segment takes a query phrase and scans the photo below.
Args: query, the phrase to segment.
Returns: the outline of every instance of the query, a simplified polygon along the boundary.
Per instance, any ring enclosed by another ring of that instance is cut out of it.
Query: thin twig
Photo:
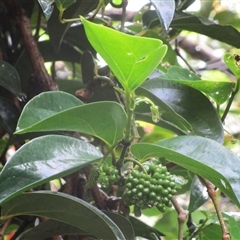
[[[4,238],[5,232],[6,234],[7,229],[10,224],[12,220],[12,218],[9,218],[4,224],[0,231],[0,240],[3,240]]]
[[[215,186],[210,182],[206,179],[205,178],[201,178],[201,179],[205,185],[207,189],[209,197],[210,197],[214,205],[218,218],[220,225],[222,229],[222,240],[230,240],[230,236],[229,231],[228,231],[225,223],[221,212],[218,203],[218,201],[216,193]]]
[[[173,196],[171,202],[172,200],[173,205],[176,210],[178,214],[179,231],[178,232],[178,240],[183,240],[183,230],[184,224],[186,220],[188,215],[188,211],[182,208],[177,201],[176,196]]]
[[[223,123],[229,111],[233,101],[235,97],[239,90],[240,81],[239,77],[236,82],[235,88],[234,88],[228,101],[227,105],[221,118],[221,120]]]

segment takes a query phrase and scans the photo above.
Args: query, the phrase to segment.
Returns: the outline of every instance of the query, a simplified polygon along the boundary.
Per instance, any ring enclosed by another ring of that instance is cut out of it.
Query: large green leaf
[[[167,73],[159,77],[162,79],[171,80],[178,83],[187,85],[200,91],[211,97],[219,104],[221,104],[228,100],[230,94],[235,84],[231,81],[218,81],[217,79],[211,80],[202,80],[200,77],[186,69],[180,68],[182,67],[173,66],[168,69]]]
[[[1,215],[2,219],[8,218],[13,216],[26,215],[42,216],[56,220],[72,226],[87,233],[96,237],[100,239],[109,239],[124,240],[126,239],[116,224],[109,218],[103,213],[95,207],[88,203],[78,198],[61,193],[54,193],[47,191],[38,191],[40,192],[26,193],[22,194],[5,203],[1,207]]]
[[[212,104],[207,97],[200,92],[194,89],[172,81],[168,80],[163,80],[159,78],[155,78],[145,82],[139,89],[143,88],[154,96],[153,100],[159,107],[161,112],[162,105],[160,105],[160,101],[164,102],[164,103],[170,107],[180,116],[185,119],[185,122],[190,124],[192,131],[195,135],[199,135],[204,137],[208,137],[215,140],[219,142],[223,142],[223,129],[221,121],[215,109]],[[167,121],[174,124],[179,127],[180,119],[178,124],[172,121],[175,119],[168,117]],[[185,134],[190,134],[182,128],[180,128]],[[161,117],[164,121],[164,112]],[[151,94],[147,96],[151,99]],[[156,102],[156,98],[160,100]],[[147,120],[145,116],[145,121]]]
[[[22,233],[17,240],[30,240],[28,239],[40,240],[44,239],[48,237],[60,235],[88,235],[90,234],[78,228],[63,222],[57,221],[52,219],[48,219],[50,220],[45,221],[34,227]],[[127,240],[135,240],[133,228],[131,224],[126,218],[119,214],[113,212],[107,211],[103,211],[119,228],[122,232]],[[141,228],[142,232],[146,233],[146,228]],[[142,236],[140,235],[138,234],[138,236]],[[144,226],[144,224],[141,225]]]
[[[117,213],[116,213],[109,211],[103,211],[119,228],[122,232],[127,240],[135,240],[135,236],[134,232],[135,228],[133,230],[133,227],[131,223],[128,219]]]
[[[187,134],[191,132],[192,131],[190,123],[188,122],[180,115],[167,103],[161,99],[157,96],[153,95],[149,90],[144,88],[145,87],[141,87],[136,90],[136,92],[138,95],[147,97],[153,101],[159,108],[159,109],[161,116],[160,120],[157,122],[155,122],[155,124],[159,125],[159,126],[168,128],[168,129],[178,133],[177,130],[179,130]],[[153,121],[152,120],[152,113],[150,112],[150,108],[148,104],[139,104],[141,105],[137,106],[135,110],[137,119],[140,120],[149,122],[150,121],[154,123]]]
[[[173,162],[195,173],[196,174],[209,180],[223,192],[238,206],[240,206],[240,183],[239,179],[240,173],[240,160],[235,154],[220,144],[210,139],[197,136],[182,136],[173,138],[160,141],[155,144],[139,143],[131,146],[131,151],[137,159],[145,159],[151,157],[164,157]]]
[[[24,95],[21,91],[20,81],[19,76],[16,70],[13,66],[8,63],[4,61],[0,61],[0,85],[2,86],[9,91],[19,98],[21,98],[20,99],[24,97]]]
[[[155,39],[146,38],[128,35],[100,25],[92,23],[88,21],[83,18],[81,18],[89,41],[95,49],[103,58],[107,63],[124,88],[128,91],[132,91],[142,84],[164,57],[167,51],[167,46],[162,44],[162,41]]]
[[[68,175],[78,170],[86,165],[99,159],[102,157],[102,153],[92,145],[86,142],[71,137],[56,135],[49,135],[37,138],[36,138],[22,146],[6,164],[0,174],[0,204],[6,201],[24,191],[49,181],[49,180]]]
[[[229,25],[221,25],[214,22],[206,18],[199,16],[195,16],[195,15],[180,11],[174,13],[175,14],[170,26],[172,28],[180,30],[185,30],[194,32],[205,35],[211,38],[215,39],[233,46],[239,49],[240,45],[238,40],[240,37],[240,33],[233,26]],[[156,11],[150,10],[143,14],[143,27],[153,28],[161,24],[160,23]]]
[[[203,183],[201,182],[199,178],[195,175],[191,185],[190,192],[190,200],[188,208],[189,212],[191,213],[196,210],[200,207],[206,202],[208,201],[209,197],[207,193],[207,190]]]
[[[103,140],[109,145],[111,145],[122,139],[125,126],[126,126],[126,115],[122,107],[117,102],[101,102],[86,104],[86,105],[72,95],[59,91],[57,92],[46,92],[39,95],[29,101],[23,110],[18,122],[16,134],[21,134],[29,132],[58,131],[58,130],[69,131],[76,131],[95,136]]]
[[[205,18],[198,16],[200,17],[184,12],[176,12],[174,16],[174,18],[171,24],[171,27],[174,28],[191,31],[208,36],[209,37],[224,42],[237,48],[239,48],[240,47],[240,43],[238,40],[240,37],[240,33],[233,27],[229,25],[221,25],[214,22]]]
[[[129,220],[130,220],[134,228],[135,234],[137,236],[142,238],[151,239],[151,234],[155,233],[154,234],[160,237],[161,236],[165,234],[163,234],[155,229],[155,228],[148,225],[147,226],[147,222],[144,222],[132,216],[129,216]]]
[[[18,240],[30,240],[28,239],[40,240],[59,235],[82,235],[80,234],[88,235],[87,233],[80,229],[63,222],[58,221],[51,219],[49,219],[32,228],[25,231],[26,232],[21,233],[17,239]]]
[[[150,0],[150,1],[154,6],[158,15],[161,24],[163,35],[166,36],[166,33],[170,25],[174,15],[175,9],[175,1],[173,0]]]

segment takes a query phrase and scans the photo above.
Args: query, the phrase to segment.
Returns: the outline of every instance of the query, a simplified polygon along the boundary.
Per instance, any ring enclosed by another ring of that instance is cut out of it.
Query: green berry
[[[155,200],[157,196],[155,192],[150,192],[149,197],[150,200]]]
[[[128,189],[132,189],[133,187],[131,182],[128,182],[126,185],[126,186]]]
[[[150,192],[150,189],[148,188],[144,188],[143,191],[142,191],[144,196],[148,196]]]

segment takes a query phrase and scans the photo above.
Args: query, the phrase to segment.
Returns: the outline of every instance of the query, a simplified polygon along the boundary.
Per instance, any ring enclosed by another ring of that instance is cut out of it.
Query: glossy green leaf
[[[9,134],[12,134],[15,130],[20,113],[18,109],[15,104],[6,98],[0,97],[0,126],[4,128]]]
[[[132,91],[134,90],[143,83],[164,57],[167,51],[167,46],[162,44],[161,40],[132,36],[128,35],[103,26],[98,25],[81,18],[89,41],[95,49],[103,58],[107,63],[126,91]]]
[[[37,96],[28,102],[23,110],[18,122],[16,134],[21,134],[31,132],[58,131],[76,131],[98,137],[104,141],[109,145],[111,145],[122,139],[124,130],[126,123],[126,115],[121,105],[115,102],[101,102],[86,104],[86,105],[72,95],[62,92],[46,92]],[[101,120],[100,122],[99,116],[101,116]]]
[[[207,220],[205,228],[204,226],[199,234],[200,240],[217,239],[221,239],[221,235],[222,231],[221,227],[219,223],[218,217],[216,213],[215,213],[211,215],[211,217]],[[222,212],[222,215],[226,225],[227,229],[228,230],[231,237],[231,240],[237,240],[239,239],[240,225],[240,219],[239,212]]]
[[[47,221],[42,222],[38,225],[21,233],[17,239],[18,240],[30,240],[28,239],[40,240],[59,235],[82,235],[80,234],[88,235],[87,233],[80,229],[76,227],[72,226],[67,223],[58,221],[51,219],[45,220]]]
[[[188,208],[188,211],[191,213],[196,210],[200,207],[206,202],[207,202],[209,198],[206,187],[204,185],[196,175],[195,175],[191,185],[190,192],[190,200]]]
[[[162,236],[163,234],[155,229],[155,228],[148,225],[147,226],[147,222],[144,222],[132,216],[129,216],[129,219],[132,224],[133,228],[134,228],[135,234],[136,236],[148,239],[151,239],[151,233],[153,233],[157,235],[158,236]]]
[[[160,113],[161,117],[159,121],[153,122],[152,120],[152,116],[149,105],[141,103],[135,110],[137,119],[139,120],[146,121],[150,121],[153,123],[163,127],[167,127],[169,129],[174,131],[174,127],[175,127],[183,132],[187,134],[192,131],[190,123],[188,122],[180,115],[168,104],[164,101],[158,97],[152,94],[149,90],[144,88],[145,87],[141,87],[136,90],[137,95],[143,96],[147,97],[153,101],[159,108]],[[153,81],[155,80],[150,80]]]
[[[175,209],[169,209],[168,211],[164,213],[160,219],[155,223],[154,228],[163,233],[164,235],[164,239],[169,240],[178,239],[178,226],[177,213]],[[159,214],[161,214],[160,212]]]
[[[4,61],[0,61],[0,85],[12,93],[17,97],[21,99],[25,96],[24,95],[21,91],[20,81],[19,76],[16,70],[13,66],[8,63]]]
[[[212,223],[202,229],[199,234],[199,240],[203,240],[216,239],[222,239],[222,232],[221,228],[219,224]]]
[[[26,215],[42,216],[56,220],[70,225],[96,237],[100,239],[109,239],[124,240],[126,239],[116,224],[103,213],[95,207],[88,203],[78,198],[61,193],[53,193],[49,191],[38,191],[40,192],[25,193],[20,195],[5,203],[1,205],[1,215],[2,219],[8,218],[13,216]],[[48,204],[43,204],[45,202]]]
[[[240,45],[238,40],[240,37],[239,31],[230,25],[221,25],[214,22],[206,18],[199,16],[195,16],[195,15],[180,11],[176,11],[173,19],[170,26],[172,28],[180,30],[178,31],[185,30],[205,35],[213,39],[215,39],[233,46],[239,49]],[[157,13],[153,10],[149,10],[143,14],[143,26],[150,28],[153,28],[160,25]]]
[[[103,211],[104,213],[105,214],[117,225],[122,232],[126,239],[129,240],[135,240],[135,236],[133,227],[131,223],[128,219],[121,215],[120,214],[109,211]]]
[[[197,136],[182,136],[160,141],[155,144],[139,143],[131,146],[131,151],[135,157],[142,160],[151,157],[164,157],[168,160],[193,172],[198,175],[207,179],[210,181],[223,192],[238,206],[240,206],[240,183],[239,179],[240,171],[240,161],[238,156],[220,144],[213,140]]]
[[[166,36],[167,31],[170,25],[174,15],[175,9],[175,1],[173,0],[150,0],[150,1],[154,6],[158,15],[159,19],[161,24],[162,30],[163,35]]]
[[[170,169],[170,173],[176,175],[178,177],[182,177],[186,182],[186,184],[182,185],[180,189],[177,189],[177,194],[183,194],[190,190],[195,174],[188,170],[177,165]]]
[[[221,25],[200,16],[196,16],[185,12],[175,12],[174,18],[171,24],[171,27],[174,28],[190,31],[196,32],[200,34],[202,34],[214,39],[224,42],[237,48],[240,48],[240,41],[239,43],[240,34],[237,29],[236,29],[230,25]]]
[[[52,13],[53,9],[53,4],[54,0],[38,0],[39,4],[41,7],[44,15],[47,21],[49,19]]]
[[[60,11],[65,10],[69,7],[74,3],[77,1],[75,0],[55,0],[55,3],[57,7]]]
[[[52,43],[56,53],[57,53],[62,42],[64,36],[68,31],[70,27],[71,29],[72,22],[63,24],[59,22],[59,11],[57,7],[55,7],[51,16],[51,17],[47,23],[48,33],[50,37],[51,43]],[[77,18],[81,15],[81,16],[85,16],[96,8],[99,2],[100,1],[78,0],[77,1],[65,10],[64,13],[63,17],[66,19],[70,19]],[[79,39],[83,36],[82,35],[80,31],[79,34],[77,38]],[[78,41],[79,43],[82,41]]]
[[[227,213],[223,213],[223,218],[224,216],[225,221],[227,224],[227,228],[231,236],[231,240],[237,240],[239,239],[240,227],[240,219],[239,212],[231,212]]]
[[[212,104],[207,97],[200,92],[194,89],[184,85],[167,80],[163,80],[159,78],[155,78],[145,82],[141,87],[146,90],[154,96],[153,99],[149,93],[148,97],[154,101],[159,107],[161,112],[162,105],[159,106],[160,102],[155,102],[156,98],[163,102],[175,111],[179,115],[186,120],[185,122],[189,123],[191,127],[194,134],[210,138],[222,143],[223,141],[223,130],[222,123],[215,109]],[[173,122],[172,117],[168,117],[167,121],[176,125],[176,122]],[[182,130],[182,134],[190,134],[182,128],[178,130]],[[161,124],[161,120],[160,122],[155,124]],[[164,119],[162,113],[162,118]],[[144,116],[146,121],[146,116]]]
[[[203,92],[204,93],[208,96],[212,97],[218,104],[221,104],[228,100],[229,97],[234,86],[234,83],[231,81],[218,81],[218,79],[210,80],[203,80],[197,75],[193,73],[186,69],[180,68],[182,67],[173,66],[169,68],[167,73],[162,75],[160,78],[162,79],[171,80],[178,83],[186,85]]]
[[[234,54],[228,53],[224,55],[224,62],[237,78],[240,78],[240,56],[238,54]]]
[[[6,164],[0,174],[0,204],[19,194],[24,191],[47,182],[52,179],[68,175],[76,171],[90,163],[100,159],[102,156],[101,152],[92,145],[75,138],[58,135],[49,135],[37,138],[30,141],[21,147]]]

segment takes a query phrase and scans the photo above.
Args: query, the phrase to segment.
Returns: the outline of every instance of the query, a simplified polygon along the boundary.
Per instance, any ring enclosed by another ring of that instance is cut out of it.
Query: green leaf
[[[175,10],[175,1],[173,0],[150,0],[150,1],[154,6],[158,15],[161,24],[163,35],[165,36],[173,18]]]
[[[219,104],[221,104],[228,100],[228,99],[235,84],[229,80],[229,81],[208,80],[202,80],[200,77],[186,69],[180,68],[182,67],[173,66],[168,69],[168,72],[160,77],[162,79],[171,80],[175,82],[189,86],[202,92],[211,97]]]
[[[173,28],[180,29],[195,32],[205,35],[211,38],[224,42],[237,48],[240,48],[240,41],[239,43],[240,33],[235,28],[229,25],[223,25],[217,24],[214,22],[205,18],[198,16],[200,17],[184,12],[175,12],[174,18],[171,24],[172,29]]]
[[[4,61],[0,61],[0,85],[12,93],[17,97],[21,99],[25,96],[21,91],[20,81],[19,76],[16,70],[13,66],[8,63]]]
[[[240,78],[240,56],[236,54],[235,54],[228,53],[224,55],[224,62],[237,78]]]
[[[77,1],[75,0],[55,0],[55,3],[57,7],[59,10],[60,11],[65,10],[69,7],[74,3]]]
[[[48,135],[42,137],[36,138],[30,141],[21,147],[6,164],[0,174],[0,204],[10,199],[24,191],[36,186],[38,186],[53,179],[71,174],[71,173],[75,172],[88,164],[100,159],[102,156],[101,152],[92,145],[86,142],[71,137],[56,135]]]
[[[49,19],[52,13],[53,9],[53,0],[38,0],[39,4],[41,7],[44,15],[47,21]]]
[[[58,221],[51,219],[49,219],[43,222],[42,222],[38,225],[21,233],[17,239],[18,240],[30,240],[28,239],[40,240],[59,235],[82,235],[80,234],[88,235],[87,233],[80,229],[63,222]]]
[[[209,198],[206,187],[203,184],[197,176],[195,175],[191,185],[190,192],[190,200],[188,208],[189,212],[191,213],[196,210],[200,207],[206,202],[207,202]]]
[[[163,236],[163,234],[155,229],[155,228],[148,225],[147,224],[147,223],[140,220],[132,216],[129,216],[129,219],[133,226],[135,233],[136,236],[148,239],[151,239],[151,234],[154,233],[158,236]]]
[[[212,223],[202,229],[199,234],[199,240],[203,240],[216,239],[221,239],[222,237],[222,232],[221,228],[219,224]]]
[[[0,126],[2,126],[9,134],[13,134],[13,133],[15,130],[20,113],[18,109],[15,104],[6,98],[2,97],[0,97]]]
[[[51,16],[51,17],[47,23],[48,32],[50,37],[51,42],[55,49],[56,54],[57,53],[62,42],[64,35],[69,31],[67,30],[71,29],[72,22],[63,24],[59,22],[59,12],[58,8],[54,8],[53,12]],[[98,1],[81,0],[77,0],[76,2],[69,7],[64,11],[64,18],[67,19],[71,19],[76,18],[80,16],[85,16],[96,8],[98,4]],[[81,32],[79,32],[78,38],[82,37]],[[80,42],[82,41],[77,41]]]
[[[152,119],[152,113],[151,113],[149,105],[145,104],[140,104],[135,110],[137,118],[137,119],[145,121],[151,121],[151,122],[163,127],[167,127],[168,129],[172,130],[171,127],[175,127],[179,129],[187,134],[192,130],[190,124],[180,115],[168,104],[157,96],[152,94],[149,90],[144,88],[145,87],[139,87],[136,92],[138,95],[147,97],[153,101],[159,108],[160,114],[161,116],[160,121],[153,122]],[[169,127],[164,125],[167,125],[168,123]],[[155,80],[150,80],[153,81]]]
[[[126,115],[121,105],[114,102],[101,102],[86,104],[86,105],[72,95],[62,92],[46,92],[41,94],[40,94],[29,101],[23,110],[18,122],[16,134],[21,134],[31,132],[56,131],[76,131],[98,137],[104,141],[109,145],[111,145],[122,139],[125,126],[126,126]]]
[[[240,219],[239,212],[232,212],[228,213],[222,213],[225,220],[226,218],[227,220],[227,228],[230,234],[231,238],[231,240],[237,240],[239,239],[240,225]]]
[[[207,97],[200,92],[194,89],[184,85],[173,82],[169,80],[163,80],[160,78],[156,78],[145,82],[141,87],[149,92],[154,96],[153,100],[156,105],[159,105],[160,111],[162,107],[159,102],[155,102],[156,98],[163,102],[170,107],[179,115],[184,119],[186,123],[190,124],[191,128],[195,135],[199,135],[201,136],[210,138],[222,143],[223,141],[223,130],[222,123],[215,109],[212,104]],[[179,127],[180,121],[177,125],[175,120],[173,123],[174,119],[169,115],[167,121],[174,124]],[[181,134],[190,134],[182,128],[179,128],[184,132]],[[150,95],[147,96],[152,99]],[[162,113],[162,118],[164,119]]]
[[[11,200],[1,206],[1,213],[2,219],[8,218],[13,216],[26,215],[43,216],[49,218],[68,224],[81,230],[100,239],[108,239],[125,240],[124,236],[116,224],[103,213],[95,207],[88,203],[78,198],[61,193],[54,193],[47,191],[41,191],[37,192],[27,193],[22,194]],[[45,202],[48,204],[43,204]]]
[[[135,240],[135,235],[134,233],[135,227],[133,231],[133,228],[131,222],[127,219],[121,215],[110,211],[103,211],[104,213],[105,214],[118,226],[124,235],[127,240]]]
[[[167,46],[162,44],[162,41],[155,39],[146,38],[128,35],[109,28],[92,23],[88,21],[83,18],[81,18],[89,41],[95,49],[103,58],[107,63],[123,87],[127,91],[134,91],[137,87],[141,85],[161,61],[165,55],[167,51]]]
[[[240,170],[240,160],[235,154],[220,144],[210,139],[197,136],[182,136],[160,141],[155,144],[139,143],[131,146],[131,151],[135,157],[142,160],[151,157],[164,157],[168,160],[193,172],[198,175],[207,179],[210,181],[223,192],[238,206],[240,206],[240,184],[239,180]]]

